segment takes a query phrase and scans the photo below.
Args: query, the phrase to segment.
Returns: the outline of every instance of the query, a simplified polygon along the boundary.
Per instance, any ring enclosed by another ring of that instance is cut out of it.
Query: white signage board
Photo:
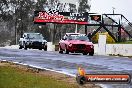
[[[99,35],[98,44],[98,55],[105,55],[106,53],[106,35]]]

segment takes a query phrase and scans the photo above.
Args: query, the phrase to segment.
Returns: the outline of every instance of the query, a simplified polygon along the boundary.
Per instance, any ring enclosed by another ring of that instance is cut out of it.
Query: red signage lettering
[[[55,20],[63,20],[64,18],[64,16],[63,15],[59,15],[58,12],[51,14],[53,13],[49,13],[49,14],[45,12],[39,12],[39,14],[38,18],[43,19],[45,19],[52,20],[50,19]]]

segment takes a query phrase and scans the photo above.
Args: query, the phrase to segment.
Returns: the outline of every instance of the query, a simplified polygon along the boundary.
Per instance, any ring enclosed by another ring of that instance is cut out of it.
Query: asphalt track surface
[[[73,74],[73,75],[77,74],[77,68],[80,66],[86,69],[87,73],[106,72],[104,73],[115,72],[120,72],[118,73],[126,72],[132,75],[132,58],[121,57],[107,56],[96,55],[92,56],[87,55],[83,55],[79,53],[75,54],[72,53],[68,54],[60,54],[56,51],[54,52],[39,50],[26,50],[20,49],[22,50],[16,49],[12,49],[0,48],[0,60],[4,60],[16,62],[22,63],[30,65],[37,66],[43,68],[45,68],[57,71],[65,72],[69,74]],[[132,88],[132,83],[128,84],[103,84],[104,87],[111,88]]]

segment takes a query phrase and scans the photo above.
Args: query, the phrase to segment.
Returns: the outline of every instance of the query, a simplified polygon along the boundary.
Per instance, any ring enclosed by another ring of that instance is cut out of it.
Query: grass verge
[[[39,75],[36,73],[28,72],[24,70],[14,67],[11,67],[8,65],[4,66],[0,66],[0,88],[76,88],[76,86],[71,84],[68,84],[64,82],[57,80],[52,77],[47,76],[43,75]]]
[[[92,83],[91,84],[79,85],[77,83],[75,78],[67,75],[51,71],[44,70],[30,67],[28,66],[21,65],[12,63],[13,62],[4,61],[0,61],[0,88],[103,88],[99,86]]]

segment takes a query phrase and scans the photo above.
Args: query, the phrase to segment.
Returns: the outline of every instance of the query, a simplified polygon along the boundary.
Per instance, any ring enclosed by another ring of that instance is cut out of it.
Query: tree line
[[[41,11],[45,9],[44,5],[50,4],[47,6],[52,6],[54,5],[53,2],[59,2],[59,0],[1,0],[0,3],[0,45],[4,45],[5,42],[9,41],[12,43],[10,44],[15,44],[16,33],[17,35],[17,40],[19,40],[19,39],[24,32],[38,32],[42,33],[46,40],[51,41],[57,42],[61,37],[62,36],[67,32],[74,32],[75,28],[75,25],[65,24],[66,25],[57,24],[53,24],[51,23],[44,25],[35,24],[33,23],[34,11]],[[90,10],[90,6],[88,2],[88,0],[78,0],[80,1],[79,12],[85,12]],[[75,8],[75,5],[73,4],[69,5],[74,8]],[[51,2],[48,2],[49,1]]]

